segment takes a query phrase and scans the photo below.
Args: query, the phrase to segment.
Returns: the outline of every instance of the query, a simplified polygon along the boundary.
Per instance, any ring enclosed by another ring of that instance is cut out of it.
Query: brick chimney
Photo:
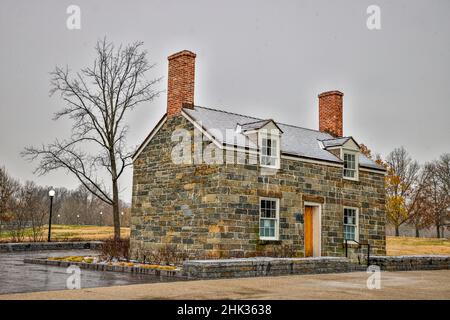
[[[169,64],[168,69],[168,81],[167,104],[167,114],[169,118],[180,115],[183,107],[193,108],[194,102],[194,92],[195,70],[195,62],[196,54],[187,50],[183,50],[168,57]]]
[[[327,132],[336,137],[343,137],[343,93],[339,91],[327,91],[329,92],[324,92],[318,95],[319,101],[319,130],[323,132]]]

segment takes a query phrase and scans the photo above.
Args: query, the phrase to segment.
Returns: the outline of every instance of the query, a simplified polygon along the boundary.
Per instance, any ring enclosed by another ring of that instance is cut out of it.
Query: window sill
[[[260,167],[263,168],[272,169],[276,170],[280,169],[280,167],[275,165],[275,166],[264,165],[260,164]]]
[[[262,245],[275,244],[281,244],[281,240],[274,238],[259,238],[258,241],[258,245]]]

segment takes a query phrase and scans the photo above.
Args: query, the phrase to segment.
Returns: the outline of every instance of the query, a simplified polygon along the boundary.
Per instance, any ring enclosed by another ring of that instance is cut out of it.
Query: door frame
[[[313,208],[313,257],[320,257],[321,255],[321,243],[322,239],[321,224],[322,208],[322,204],[320,203],[305,201],[303,205],[303,212],[305,212],[305,206],[309,206]]]

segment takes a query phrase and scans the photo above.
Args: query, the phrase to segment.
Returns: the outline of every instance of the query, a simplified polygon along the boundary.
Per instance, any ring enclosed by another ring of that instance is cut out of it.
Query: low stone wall
[[[86,249],[90,249],[94,250],[99,249],[102,243],[101,241],[88,241],[82,242],[41,242],[19,243],[0,243],[0,252],[28,251],[51,250],[71,250]]]
[[[122,266],[97,263],[75,262],[48,260],[44,258],[26,258],[23,262],[30,263],[66,267],[76,265],[83,269],[102,271],[126,272],[151,275],[183,280],[194,279],[236,278],[243,277],[272,276],[300,274],[339,273],[358,271],[365,271],[368,266],[352,263],[348,258],[336,257],[296,258],[280,258],[258,257],[254,258],[211,260],[199,260],[185,261],[182,268],[174,270],[166,270],[136,266]],[[450,256],[442,256],[431,255],[427,256],[371,256],[371,265],[378,265],[384,271],[434,270],[450,269]]]
[[[152,268],[146,268],[135,266],[122,266],[105,264],[97,263],[75,262],[52,260],[48,260],[45,258],[25,258],[24,261],[25,263],[29,263],[45,265],[52,266],[62,267],[66,268],[72,265],[76,265],[82,269],[101,271],[125,272],[139,274],[144,274],[163,277],[184,279],[184,277],[179,269],[175,270],[164,270]]]
[[[422,270],[435,270],[450,269],[450,256],[430,255],[423,255],[419,256],[375,256],[371,257],[370,262],[371,265],[379,265],[381,270],[390,271],[399,271]]]
[[[228,259],[220,260],[200,260],[186,261],[183,265],[183,271],[184,275],[190,278],[198,278],[202,279],[238,277],[275,276],[279,275],[300,274],[332,273],[347,272],[359,270],[365,270],[365,267],[352,264],[347,258],[335,257],[301,258],[280,258],[258,257],[256,258]]]

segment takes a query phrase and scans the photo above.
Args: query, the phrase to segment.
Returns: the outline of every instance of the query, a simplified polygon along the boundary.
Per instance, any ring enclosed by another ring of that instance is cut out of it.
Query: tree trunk
[[[436,224],[436,232],[437,238],[440,238],[440,225],[438,224]]]
[[[118,190],[117,171],[115,159],[113,150],[110,155],[111,163],[112,182],[113,190],[113,212],[114,234],[114,238],[116,239],[120,239],[120,223],[119,202],[119,195]]]
[[[415,237],[418,238],[420,237],[420,232],[418,227],[416,225],[415,232]]]
[[[399,236],[399,226],[395,226],[395,235],[398,236]]]
[[[114,181],[113,182],[113,212],[114,232],[114,238],[116,239],[120,239],[120,221],[119,204],[118,185],[117,180],[116,180]]]

